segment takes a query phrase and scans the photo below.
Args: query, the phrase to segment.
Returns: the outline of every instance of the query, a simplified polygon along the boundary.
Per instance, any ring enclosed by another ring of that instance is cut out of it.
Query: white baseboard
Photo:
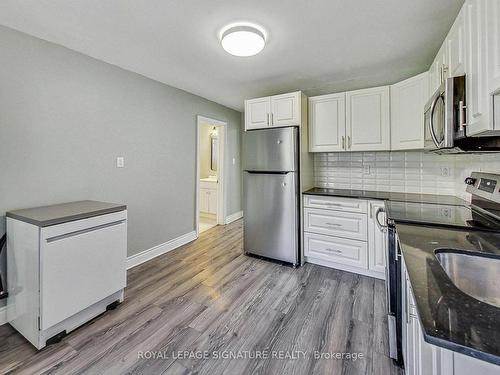
[[[129,269],[175,249],[179,247],[197,239],[196,231],[192,231],[169,241],[138,253],[131,256],[127,258],[127,269]]]
[[[226,216],[225,224],[229,224],[243,217],[243,211],[240,211],[233,214]]]
[[[7,306],[2,306],[4,307],[0,307],[0,325],[7,323]]]

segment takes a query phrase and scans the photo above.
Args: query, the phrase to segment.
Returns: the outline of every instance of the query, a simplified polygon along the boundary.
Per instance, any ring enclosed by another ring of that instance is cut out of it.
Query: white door
[[[449,76],[452,77],[460,76],[465,74],[465,29],[464,8],[462,8],[451,29],[446,40],[449,69]]]
[[[467,97],[467,135],[477,135],[489,130],[490,126],[489,122],[488,89],[487,75],[486,32],[486,0],[468,0],[465,6],[465,11],[464,15],[466,20],[465,24],[466,44],[466,62],[467,68],[466,85],[467,89],[466,93]]]
[[[374,88],[347,92],[346,97],[346,116],[347,150],[352,151],[367,151],[390,150],[390,119],[389,86],[385,86]]]
[[[40,328],[44,330],[64,320],[120,290],[126,286],[126,268],[127,234],[126,211],[73,222],[42,228],[41,237],[40,270]]]
[[[323,95],[309,98],[309,152],[332,152],[345,150],[345,124],[346,120],[345,113],[345,92],[339,94]]]
[[[391,86],[391,150],[424,149],[424,107],[428,98],[429,73],[426,72]]]
[[[383,212],[384,206],[384,202],[380,201],[374,201],[369,203],[370,214],[369,212],[368,231],[368,241],[369,269],[378,273],[380,278],[385,278],[385,270],[386,266],[385,262],[386,254],[388,250],[387,246],[388,246],[387,232],[385,228],[385,212]]]
[[[260,98],[248,100],[245,101],[245,130],[264,128],[268,127],[270,124],[270,118],[271,102],[270,97],[263,97],[265,98]]]
[[[271,126],[291,126],[300,124],[300,116],[301,94],[300,92],[289,93],[280,95],[276,95],[271,97],[271,120],[270,122]]]

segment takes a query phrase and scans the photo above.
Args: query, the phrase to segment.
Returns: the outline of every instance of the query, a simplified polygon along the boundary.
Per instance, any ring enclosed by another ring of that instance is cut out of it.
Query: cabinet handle
[[[336,249],[328,248],[325,250],[330,251],[336,253],[337,253],[341,254],[342,252],[343,251]]]
[[[46,239],[46,242],[49,243],[76,236],[95,231],[111,227],[125,223],[126,221],[124,218],[123,220],[115,221],[116,222],[107,223],[83,229],[52,237]]]
[[[459,102],[459,109],[458,107],[459,113],[459,124],[460,130],[464,130],[462,129],[467,125],[466,118],[466,110],[467,106],[465,105],[463,100],[462,100],[460,101]]]
[[[271,114],[267,113],[267,126],[271,125],[270,124],[270,115]]]
[[[350,150],[352,145],[351,136],[348,136],[348,147]]]
[[[342,149],[346,150],[345,149],[345,136],[342,136]]]
[[[332,223],[326,222],[328,223],[324,223],[329,226],[335,226],[340,227],[343,225],[341,224],[336,223]]]
[[[270,124],[273,125],[274,125],[274,122],[273,113],[271,113],[270,116],[271,117]]]

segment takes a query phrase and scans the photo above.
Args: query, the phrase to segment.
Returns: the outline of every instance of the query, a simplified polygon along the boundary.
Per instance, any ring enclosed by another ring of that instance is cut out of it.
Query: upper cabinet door
[[[390,119],[389,86],[384,86],[375,88],[354,91],[346,93],[346,125],[347,143],[346,147],[348,151],[367,151],[390,150]]]
[[[429,73],[426,72],[391,86],[391,150],[424,149],[424,107],[428,98],[429,86]]]
[[[293,92],[293,93],[271,96],[271,120],[270,122],[271,126],[289,126],[300,125],[300,120],[301,112],[300,114],[301,100],[301,92]]]
[[[263,97],[265,98],[260,98],[248,100],[245,101],[245,130],[264,128],[268,127],[270,124],[270,117],[271,101],[270,97]]]
[[[345,148],[345,124],[346,120],[345,113],[345,93],[325,95],[309,98],[309,152],[328,152],[343,151]]]
[[[475,135],[483,133],[489,130],[489,102],[487,72],[487,55],[486,50],[487,46],[486,37],[487,33],[486,24],[486,19],[487,15],[486,10],[486,0],[468,0],[464,7],[466,46],[466,63],[467,73],[466,77],[467,115],[467,135]]]
[[[488,17],[487,24],[488,30],[487,34],[489,39],[489,63],[488,76],[489,88],[488,90],[490,94],[500,93],[500,2],[497,0],[487,0],[487,13]],[[500,130],[500,124],[495,124],[495,130]]]
[[[464,8],[463,7],[455,21],[446,39],[447,54],[448,60],[448,76],[453,77],[460,76],[465,74],[465,31]]]

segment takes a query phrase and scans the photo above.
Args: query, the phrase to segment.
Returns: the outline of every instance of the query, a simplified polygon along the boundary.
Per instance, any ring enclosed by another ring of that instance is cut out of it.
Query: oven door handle
[[[438,142],[434,129],[434,114],[438,100],[440,100],[442,96],[441,95],[437,95],[432,102],[430,109],[429,130],[433,141],[436,147],[440,147],[442,143]]]

